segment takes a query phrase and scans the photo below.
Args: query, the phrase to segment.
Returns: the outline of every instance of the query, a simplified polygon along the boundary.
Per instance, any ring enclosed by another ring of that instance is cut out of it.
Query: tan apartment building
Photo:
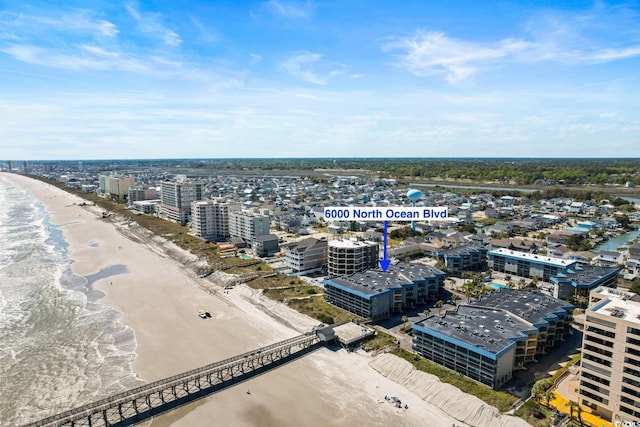
[[[195,236],[208,240],[217,241],[223,241],[230,236],[230,213],[233,209],[229,204],[223,200],[213,199],[196,201],[191,203],[192,225],[192,231]]]
[[[579,390],[581,404],[589,407],[615,425],[635,425],[640,423],[640,295],[606,287],[599,287],[590,292],[590,305],[586,312]]]
[[[135,176],[131,175],[126,176],[113,174],[114,175],[99,175],[99,194],[104,197],[108,197],[123,202],[128,195],[129,189],[136,186]]]

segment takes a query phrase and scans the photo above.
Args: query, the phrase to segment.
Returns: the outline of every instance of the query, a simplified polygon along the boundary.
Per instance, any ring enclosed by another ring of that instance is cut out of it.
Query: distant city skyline
[[[416,0],[393,2],[364,0],[284,1],[63,1],[26,0],[21,2],[0,2],[0,159],[20,160],[174,158],[221,158],[468,157],[553,158],[640,157],[640,5],[636,2],[569,1],[431,2]]]

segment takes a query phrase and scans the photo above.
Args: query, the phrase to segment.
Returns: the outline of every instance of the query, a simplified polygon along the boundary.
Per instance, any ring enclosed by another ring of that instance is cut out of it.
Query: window
[[[607,337],[611,338],[615,338],[615,333],[595,327],[596,326],[588,326],[587,331],[596,333],[597,334]]]
[[[586,396],[593,400],[603,403],[604,405],[608,405],[608,399],[598,396],[586,390],[582,389],[580,392],[581,395]]]
[[[589,372],[583,370],[582,375],[583,377],[592,381],[594,381],[604,385],[608,386],[610,385],[610,381],[606,379],[601,378]]]
[[[608,367],[611,367],[611,361],[586,353],[584,353],[583,356],[584,359],[589,360]]]
[[[589,344],[585,344],[584,347],[587,350],[610,358],[611,357],[613,353],[610,351],[604,350]]]
[[[634,376],[640,378],[640,371],[628,367],[624,367],[623,372]]]
[[[586,334],[585,336],[585,340],[593,342],[607,347],[612,348],[613,346],[613,342],[605,340],[602,339],[593,335]]]

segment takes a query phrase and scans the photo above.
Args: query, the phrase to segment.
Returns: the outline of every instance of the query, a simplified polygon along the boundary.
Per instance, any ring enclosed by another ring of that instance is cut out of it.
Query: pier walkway
[[[217,391],[278,366],[283,363],[301,356],[321,346],[321,337],[314,332],[310,332],[196,369],[123,392],[115,395],[29,424],[25,427],[87,426],[92,427],[124,426],[131,425],[183,404]]]

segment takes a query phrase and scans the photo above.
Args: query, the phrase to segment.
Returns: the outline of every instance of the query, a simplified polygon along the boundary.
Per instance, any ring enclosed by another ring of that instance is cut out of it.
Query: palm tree
[[[580,405],[578,403],[577,408],[578,419],[581,427],[583,427],[584,426],[582,416],[582,409]]]
[[[463,286],[463,290],[465,295],[467,298],[467,303],[470,303],[470,299],[472,292],[471,286],[467,283],[466,282]]]
[[[550,404],[552,400],[553,400],[555,396],[555,392],[553,389],[553,387],[552,387],[548,389],[543,393],[543,394],[546,404],[547,407],[550,408]]]
[[[444,304],[444,302],[442,300],[438,300],[435,305],[435,306],[439,308],[439,316],[443,315],[442,314],[442,307]]]
[[[579,406],[577,402],[573,401],[570,401],[566,403],[565,406],[568,406],[570,409],[570,419],[573,419],[573,413],[575,408],[576,410]]]

